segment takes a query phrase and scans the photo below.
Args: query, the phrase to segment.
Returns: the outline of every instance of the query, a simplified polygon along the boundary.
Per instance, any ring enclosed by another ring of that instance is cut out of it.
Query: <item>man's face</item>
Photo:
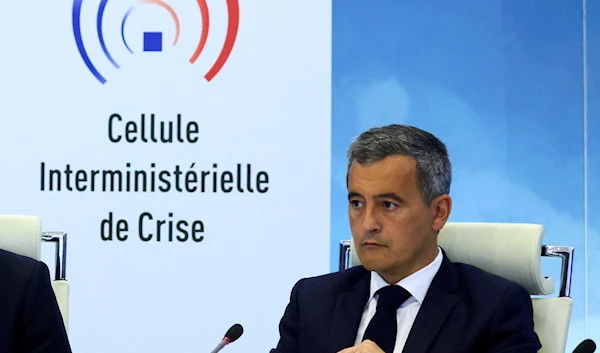
[[[397,281],[423,267],[433,260],[437,252],[437,233],[444,225],[450,212],[451,202],[448,195],[440,196],[429,205],[424,204],[417,182],[416,160],[403,156],[391,156],[366,166],[355,162],[351,165],[348,176],[349,217],[353,238],[359,258],[363,266],[368,270],[378,272],[384,279]]]

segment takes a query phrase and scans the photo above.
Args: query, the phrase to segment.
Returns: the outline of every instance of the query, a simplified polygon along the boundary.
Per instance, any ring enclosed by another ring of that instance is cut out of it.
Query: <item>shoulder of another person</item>
[[[0,249],[0,280],[8,280],[12,283],[15,284],[21,281],[28,282],[31,278],[32,274],[37,270],[38,271],[46,269],[47,272],[47,266],[42,262],[28,257],[4,250]]]

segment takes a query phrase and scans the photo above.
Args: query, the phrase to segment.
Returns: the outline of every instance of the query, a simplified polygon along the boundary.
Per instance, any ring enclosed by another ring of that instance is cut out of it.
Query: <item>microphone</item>
[[[583,341],[574,349],[573,353],[591,353],[595,352],[596,348],[596,345],[594,341],[590,339],[587,339]]]
[[[243,327],[239,324],[234,324],[226,333],[223,339],[211,353],[216,353],[218,352],[227,345],[235,341],[240,338],[240,337],[243,333]],[[587,353],[587,351],[583,352],[575,352],[578,353]]]

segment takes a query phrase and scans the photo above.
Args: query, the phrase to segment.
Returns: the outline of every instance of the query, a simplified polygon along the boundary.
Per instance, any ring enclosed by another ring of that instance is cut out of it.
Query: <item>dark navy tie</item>
[[[369,339],[374,342],[386,353],[393,353],[397,334],[397,310],[407,299],[411,297],[410,293],[400,286],[392,286],[390,285],[382,288],[376,292],[379,296],[377,300],[377,307],[376,312],[366,329],[363,340]]]

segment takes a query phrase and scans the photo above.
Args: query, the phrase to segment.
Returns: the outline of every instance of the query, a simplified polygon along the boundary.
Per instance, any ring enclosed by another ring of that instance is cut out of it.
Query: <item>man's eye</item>
[[[350,202],[352,207],[353,207],[357,208],[361,206],[363,204],[360,201],[356,200],[351,200]]]
[[[393,203],[388,201],[384,201],[384,207],[389,210],[392,210],[396,208],[396,205]]]

